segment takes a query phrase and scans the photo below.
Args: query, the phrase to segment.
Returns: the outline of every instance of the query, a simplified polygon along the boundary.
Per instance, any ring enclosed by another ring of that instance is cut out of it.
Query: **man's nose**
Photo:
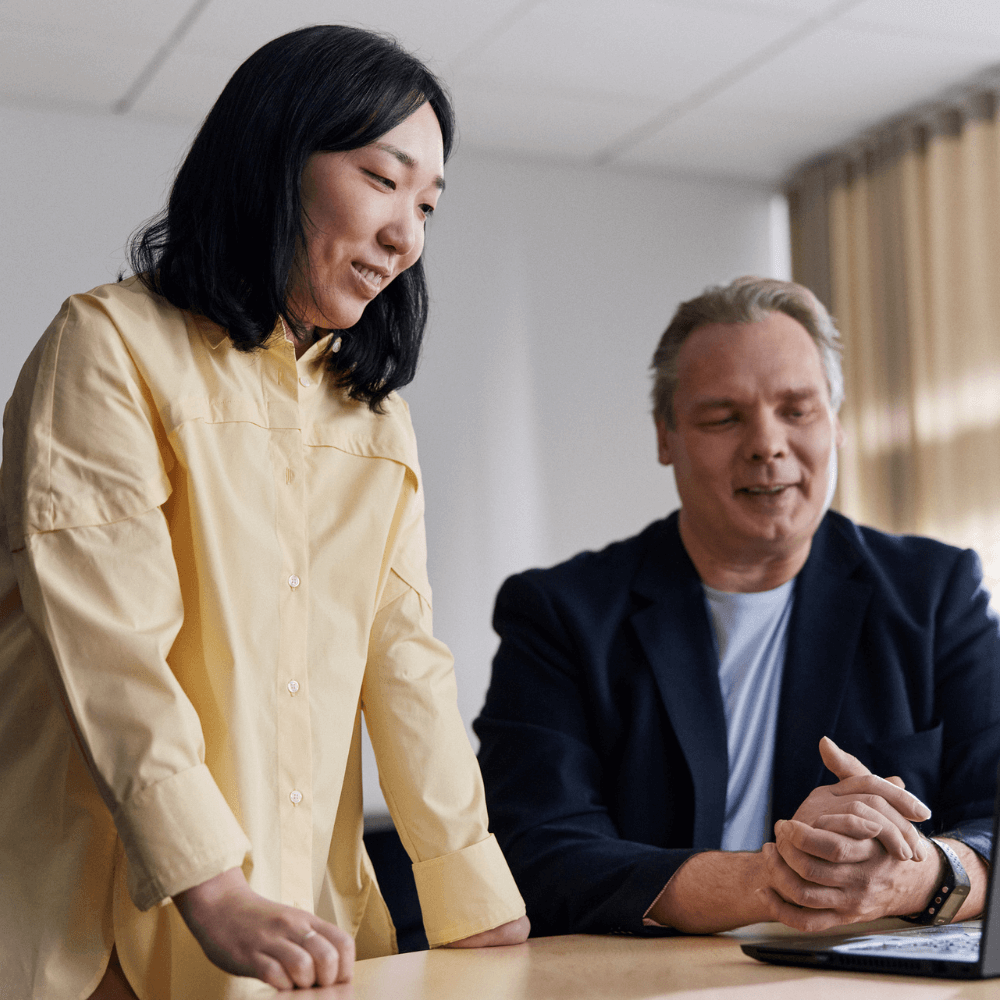
[[[772,413],[758,413],[747,421],[744,448],[745,457],[754,462],[765,462],[784,457],[787,453],[787,439],[783,422]]]

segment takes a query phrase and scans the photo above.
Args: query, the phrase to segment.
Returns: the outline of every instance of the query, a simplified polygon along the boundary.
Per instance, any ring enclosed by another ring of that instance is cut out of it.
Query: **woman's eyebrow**
[[[379,149],[388,153],[394,157],[405,166],[413,169],[417,164],[413,157],[403,150],[388,143],[380,142],[375,142],[374,146]],[[434,183],[437,188],[443,191],[445,188],[445,182],[443,177],[439,175],[435,178]]]

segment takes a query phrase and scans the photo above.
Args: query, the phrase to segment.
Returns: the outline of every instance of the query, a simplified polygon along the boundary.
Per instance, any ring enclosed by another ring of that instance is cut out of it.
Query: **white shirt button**
[[[299,577],[293,574],[288,579],[288,585],[293,589],[297,588],[300,585],[301,581]]]
[[[301,376],[299,379],[300,384],[304,387],[309,387],[313,384],[311,379],[307,376]]]
[[[287,682],[287,688],[289,692],[293,695],[299,691],[300,687],[299,683],[294,679]]]
[[[291,801],[294,805],[298,805],[302,801],[303,795],[299,790],[295,789],[290,792],[289,797]]]

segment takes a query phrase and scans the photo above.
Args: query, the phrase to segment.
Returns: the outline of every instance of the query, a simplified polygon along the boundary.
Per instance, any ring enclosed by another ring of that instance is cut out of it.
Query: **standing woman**
[[[177,176],[167,210],[132,245],[135,277],[69,299],[28,359],[5,414],[0,521],[0,978],[7,996],[53,999],[137,995],[145,1000],[249,997],[255,976],[280,989],[349,980],[354,957],[392,953],[395,934],[362,844],[360,725],[364,711],[389,809],[412,861],[430,945],[514,943],[528,934],[524,906],[487,824],[480,775],[457,710],[451,657],[432,635],[419,470],[407,406],[394,392],[414,376],[428,306],[420,258],[426,219],[437,206],[453,135],[452,110],[438,82],[421,63],[381,35],[322,25],[294,32],[265,45],[239,68],[209,114]]]

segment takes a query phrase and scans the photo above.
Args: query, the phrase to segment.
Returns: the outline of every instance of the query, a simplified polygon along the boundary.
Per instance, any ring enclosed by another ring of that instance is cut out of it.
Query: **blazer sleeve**
[[[669,929],[644,926],[643,916],[675,871],[694,853],[694,849],[667,849],[622,839],[605,800],[606,776],[593,737],[596,721],[592,694],[584,682],[582,639],[568,623],[535,572],[509,578],[498,594],[493,622],[500,639],[485,705],[473,728],[481,740],[479,759],[484,778],[491,823],[526,902],[533,934],[596,933],[626,933],[652,936],[673,933]]]
[[[940,834],[964,841],[988,861],[993,857],[993,814],[1000,757],[1000,623],[994,610],[989,607],[990,595],[983,586],[981,564],[976,553],[968,549],[959,555],[938,607],[935,628],[935,699],[942,729],[940,785],[933,823]]]

